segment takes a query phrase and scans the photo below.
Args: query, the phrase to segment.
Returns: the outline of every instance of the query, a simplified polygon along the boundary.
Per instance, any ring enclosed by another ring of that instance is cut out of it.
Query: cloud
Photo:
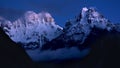
[[[90,49],[86,49],[81,51],[76,47],[73,47],[69,48],[61,48],[56,50],[52,50],[40,51],[39,49],[37,50],[28,50],[26,51],[33,61],[45,61],[58,60],[70,59],[77,58],[82,58],[88,54]]]
[[[17,19],[21,16],[22,16],[25,11],[18,10],[14,9],[1,8],[0,9],[0,16],[1,16],[9,20],[13,21]]]

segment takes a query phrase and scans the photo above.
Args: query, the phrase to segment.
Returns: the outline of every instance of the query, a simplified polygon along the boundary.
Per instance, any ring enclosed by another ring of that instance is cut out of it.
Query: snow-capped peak
[[[78,22],[82,24],[83,25],[87,25],[88,23],[91,28],[96,27],[102,29],[107,29],[109,32],[112,28],[112,22],[111,24],[110,21],[103,16],[103,15],[96,11],[96,9],[92,7],[88,8],[84,7],[82,10],[81,14],[78,16],[75,22],[77,21]],[[107,26],[110,25],[111,25],[111,26]]]
[[[23,45],[25,45],[26,48],[29,48],[42,47],[43,43],[44,45],[45,43],[50,41],[58,36],[62,33],[62,27],[61,27],[55,23],[53,18],[50,13],[46,12],[42,12],[38,13],[38,14],[32,11],[27,11],[22,17],[11,23],[10,21],[6,21],[5,23],[2,23],[3,27],[3,29],[5,29],[8,31],[6,32],[12,40]],[[9,25],[9,30],[8,28]],[[3,25],[4,24],[6,25]]]
[[[97,28],[101,29],[104,30],[102,29],[109,31],[113,30],[113,24],[109,22],[109,20],[105,18],[98,12],[93,8],[91,7],[92,8],[88,8],[84,7],[82,10],[82,11],[79,16],[74,19],[73,19],[66,23],[65,30],[64,30],[66,34],[65,34],[67,38],[68,36],[67,40],[74,40],[78,41],[82,44],[87,37],[91,32],[93,27],[94,29],[94,27]]]
[[[31,11],[27,11],[24,16],[25,16],[26,23],[27,22],[37,22],[38,20],[38,16],[35,12]]]
[[[38,14],[39,17],[42,22],[50,22],[54,23],[54,20],[50,13],[42,11],[42,12]]]
[[[38,13],[38,14],[32,11],[27,11],[24,16],[25,16],[25,18],[26,22],[31,23],[29,22],[34,23],[40,22],[43,23],[55,23],[54,20],[54,19],[51,15],[50,13],[42,11],[43,12]]]
[[[86,13],[88,10],[85,6],[82,10],[82,14],[81,12],[83,18],[84,17],[86,16]]]
[[[89,10],[87,9],[89,8],[85,7],[83,8],[82,9],[82,13],[84,10],[84,12]]]

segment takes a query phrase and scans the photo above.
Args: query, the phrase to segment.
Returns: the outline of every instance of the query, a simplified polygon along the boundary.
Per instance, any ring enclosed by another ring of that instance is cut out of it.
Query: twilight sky
[[[56,23],[60,25],[60,26],[64,26],[65,22],[69,19],[73,18],[81,12],[82,7],[94,7],[102,14],[107,18],[113,22],[120,22],[120,1],[118,0],[0,0],[0,16],[2,16],[8,19],[13,21],[21,16],[22,16],[22,14],[26,11],[31,10],[37,13],[41,11],[48,11],[55,19]]]

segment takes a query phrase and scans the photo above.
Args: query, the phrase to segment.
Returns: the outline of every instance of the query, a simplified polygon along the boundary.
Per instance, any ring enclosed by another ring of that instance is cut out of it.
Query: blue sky
[[[69,19],[73,18],[80,13],[81,9],[85,6],[90,7],[94,7],[102,14],[107,18],[113,22],[120,22],[120,6],[119,8],[120,1],[118,0],[0,0],[0,16],[2,16],[13,21],[23,15],[25,11],[31,10],[36,12],[37,13],[43,10],[46,11],[47,11],[52,14],[52,15],[55,19],[56,23],[62,26],[64,26],[65,22]]]

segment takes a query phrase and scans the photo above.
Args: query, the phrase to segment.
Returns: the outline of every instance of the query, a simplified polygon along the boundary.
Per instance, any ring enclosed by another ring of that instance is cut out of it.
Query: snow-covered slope
[[[87,55],[89,54],[91,47],[92,44],[95,43],[96,40],[100,39],[100,37],[103,37],[109,34],[114,35],[114,33],[119,31],[119,29],[114,27],[116,27],[116,25],[112,23],[104,17],[93,8],[86,8],[86,7],[82,9],[82,11],[79,16],[78,15],[75,19],[71,19],[69,22],[68,20],[63,30],[63,33],[61,35],[54,39],[50,42],[49,42],[42,47],[41,50],[29,51],[26,52],[31,56],[32,59],[36,61],[40,61],[55,60],[72,59],[77,58],[82,58]],[[117,27],[119,27],[118,25]]]
[[[56,43],[59,43],[55,41],[57,40],[63,42],[63,45],[57,46],[59,49],[59,47],[63,47],[64,43],[69,43],[68,47],[70,45],[72,44],[68,42],[72,42],[74,43],[79,42],[79,44],[83,44],[84,42],[87,38],[91,32],[93,28],[95,28],[109,31],[109,32],[113,30],[119,31],[119,28],[115,28],[118,27],[118,26],[110,22],[108,19],[104,18],[104,16],[99,13],[93,8],[88,8],[84,7],[79,15],[74,19],[72,19],[67,22],[66,23],[64,29],[58,25],[54,22],[54,18],[47,12],[43,12],[39,13],[38,14],[32,11],[29,11],[25,13],[22,17],[13,22],[8,21],[1,17],[0,18],[1,22],[0,24],[1,26],[11,38],[14,41],[18,43],[23,45],[26,48],[31,48],[42,47],[42,45],[47,44],[47,42],[53,41],[53,38]],[[50,48],[53,45],[49,45]],[[66,46],[66,44],[64,45]]]
[[[115,24],[112,23],[102,15],[93,8],[91,7],[92,8],[88,8],[84,7],[82,10],[82,12],[74,19],[72,19],[66,22],[64,29],[63,28],[64,33],[60,35],[60,36],[53,40],[49,43],[43,46],[42,48],[43,50],[48,49],[54,49],[52,50],[57,49],[67,47],[77,46],[84,47],[83,45],[87,43],[84,42],[89,40],[87,39],[91,36],[99,34],[100,36],[100,32],[102,35],[102,32],[106,32],[119,31],[119,29],[118,28],[114,28],[116,27]]]
[[[78,42],[82,44],[87,37],[91,32],[93,28],[95,28],[105,30],[110,31],[114,30],[114,24],[109,21],[109,20],[105,18],[93,8],[88,8],[84,7],[82,10],[82,11],[78,17],[72,20],[67,22],[65,28],[64,27],[65,31],[64,29],[65,33],[66,36],[65,37],[69,36],[68,37],[67,39],[69,40],[72,39],[73,40],[80,41],[82,42]]]
[[[120,25],[118,24],[114,24],[112,23],[102,15],[93,8],[88,8],[84,7],[81,12],[77,17],[66,22],[65,27],[63,28],[56,24],[54,21],[53,17],[47,12],[36,13],[32,11],[29,11],[25,13],[22,17],[13,22],[11,22],[1,17],[0,18],[0,26],[2,27],[12,40],[20,44],[25,48],[26,48],[31,50],[27,50],[26,51],[31,58],[35,61],[54,60],[68,59],[75,58],[81,58],[89,53],[90,47],[91,42],[93,42],[98,38],[103,36],[101,35],[106,35],[110,33],[115,34],[112,32],[120,32]],[[32,50],[30,49],[34,49],[35,50]]]
[[[9,20],[3,20],[5,21],[1,22],[1,26],[6,32],[10,37],[12,40],[18,43],[23,45],[26,48],[33,48],[31,49],[38,47],[43,47],[41,46],[45,44],[45,43],[50,41],[58,36],[62,33],[62,27],[61,27],[57,25],[56,24],[52,16],[47,12],[43,12],[36,14],[36,13],[32,11],[29,11],[25,13],[24,16],[23,16],[15,21],[13,22],[7,21]]]

